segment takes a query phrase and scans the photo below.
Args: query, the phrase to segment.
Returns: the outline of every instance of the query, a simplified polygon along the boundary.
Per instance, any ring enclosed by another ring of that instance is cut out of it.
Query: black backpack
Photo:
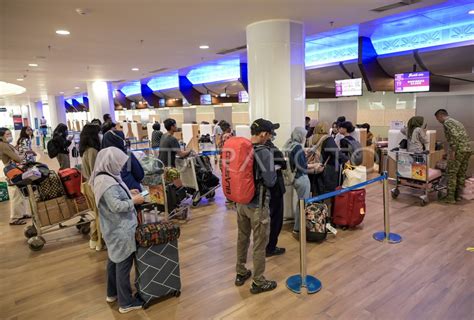
[[[48,141],[47,145],[47,149],[48,155],[51,159],[57,157],[57,156],[59,153],[59,149],[57,145],[57,144],[54,139],[52,139]]]
[[[363,151],[362,147],[360,143],[354,139],[346,139],[347,143],[348,141],[349,149],[350,161],[352,165],[357,166],[362,165],[363,161]]]

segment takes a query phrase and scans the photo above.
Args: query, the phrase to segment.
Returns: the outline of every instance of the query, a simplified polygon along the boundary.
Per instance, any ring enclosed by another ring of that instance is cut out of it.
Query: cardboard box
[[[79,213],[90,210],[89,205],[86,198],[82,194],[82,196],[75,198],[71,198],[73,199],[67,198],[66,201],[67,205],[69,209],[70,215],[71,217]]]
[[[61,197],[42,202],[37,202],[37,212],[39,220],[40,225],[43,226],[52,225],[66,220],[70,218],[71,216],[70,208],[67,204],[65,195]]]

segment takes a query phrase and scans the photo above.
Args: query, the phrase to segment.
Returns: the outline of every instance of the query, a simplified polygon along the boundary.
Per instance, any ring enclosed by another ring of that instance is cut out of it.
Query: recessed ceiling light
[[[19,81],[24,81],[24,79],[22,78],[19,78],[15,80]]]
[[[61,35],[69,35],[70,33],[69,31],[65,30],[56,30],[56,34]]]
[[[76,87],[73,89],[78,90],[80,89],[80,87]]]
[[[33,67],[38,67],[38,64],[34,63],[30,63],[29,65],[28,63],[28,66]]]
[[[64,92],[59,92],[59,94],[64,94]]]
[[[139,68],[133,67],[135,68],[130,69],[133,71],[139,71]]]
[[[207,45],[200,45],[199,48],[202,49],[209,49],[209,46]]]
[[[474,10],[470,10],[468,13],[468,14],[473,15],[474,15]]]

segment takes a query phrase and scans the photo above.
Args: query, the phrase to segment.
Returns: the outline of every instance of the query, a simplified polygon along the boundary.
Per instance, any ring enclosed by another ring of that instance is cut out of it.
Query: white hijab
[[[93,189],[96,202],[98,204],[104,193],[113,185],[121,185],[131,198],[131,194],[128,188],[123,181],[120,174],[121,170],[128,160],[129,157],[121,150],[115,147],[109,147],[103,149],[98,153],[94,167],[94,169],[89,180],[89,183]],[[100,172],[104,172],[108,174],[99,175]]]

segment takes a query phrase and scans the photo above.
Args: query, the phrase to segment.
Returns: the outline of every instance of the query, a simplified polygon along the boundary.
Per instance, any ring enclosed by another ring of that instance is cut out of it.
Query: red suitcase
[[[360,224],[364,220],[366,209],[365,199],[366,193],[366,189],[356,189],[358,190],[353,190],[336,197],[334,203],[332,216],[332,220],[333,224],[337,226],[350,227],[354,227]]]
[[[82,177],[81,173],[78,169],[74,168],[70,168],[66,169],[60,170],[58,173],[67,195],[72,198],[75,198],[81,196],[81,191]]]

